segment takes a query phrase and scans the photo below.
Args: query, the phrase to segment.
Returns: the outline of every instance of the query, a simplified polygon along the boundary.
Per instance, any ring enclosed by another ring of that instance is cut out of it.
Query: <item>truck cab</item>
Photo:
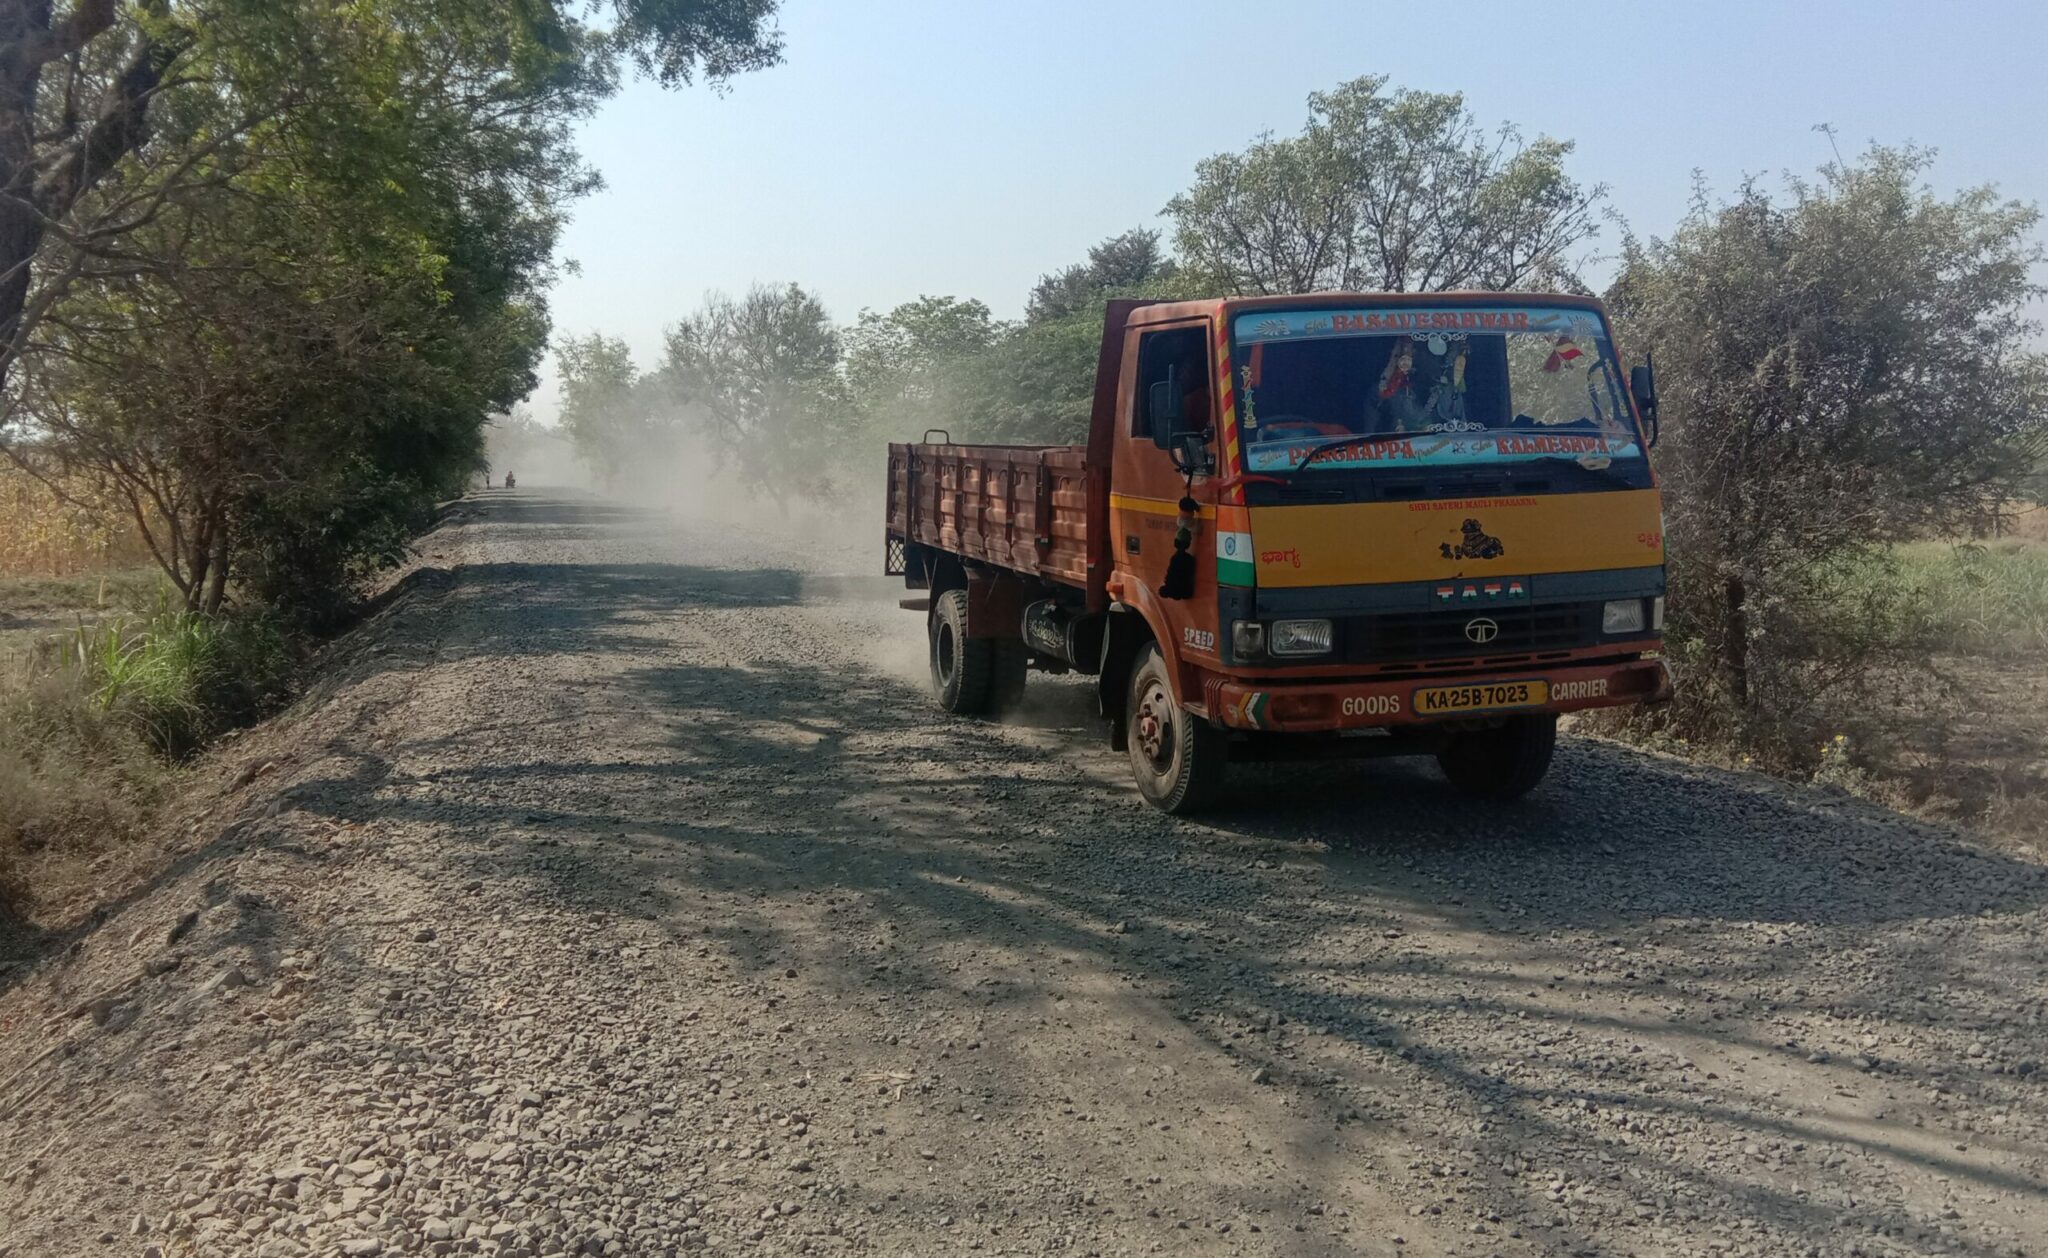
[[[1548,768],[1559,713],[1669,698],[1671,681],[1662,657],[1665,574],[1659,491],[1648,453],[1655,436],[1655,381],[1646,365],[1624,375],[1603,307],[1591,298],[1524,294],[1329,294],[1182,303],[1112,303],[1106,322],[1089,440],[1084,452],[1037,451],[1047,481],[1069,466],[1065,529],[1056,492],[994,512],[1012,522],[1043,507],[1041,563],[976,563],[971,546],[919,548],[924,576],[945,568],[983,606],[1012,586],[1022,654],[1046,666],[1093,672],[1113,743],[1128,751],[1141,793],[1172,812],[1209,802],[1230,760],[1414,754],[1434,756],[1452,782],[1471,793],[1508,798],[1532,790]]]

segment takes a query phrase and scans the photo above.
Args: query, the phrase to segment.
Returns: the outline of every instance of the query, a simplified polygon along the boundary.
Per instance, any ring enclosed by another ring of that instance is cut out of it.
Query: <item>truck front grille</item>
[[[1369,663],[1419,659],[1443,659],[1567,650],[1599,643],[1599,605],[1567,604],[1513,608],[1487,607],[1453,611],[1369,616],[1349,620],[1345,654],[1349,662]],[[1497,630],[1487,641],[1475,641],[1467,627],[1480,620],[1491,621]]]

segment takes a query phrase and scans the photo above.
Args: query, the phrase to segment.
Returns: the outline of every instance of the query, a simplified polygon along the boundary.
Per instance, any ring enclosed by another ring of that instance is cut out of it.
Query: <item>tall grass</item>
[[[1955,653],[2005,658],[2048,655],[2048,545],[2020,539],[1985,543],[1921,543],[1903,547],[1897,552],[1899,579],[1922,596],[1934,615],[1942,648]]]
[[[278,695],[291,664],[286,640],[275,624],[263,618],[209,616],[161,607],[152,615],[79,626],[65,645],[63,664],[80,676],[85,700],[96,710],[128,721],[163,753],[175,757],[186,755],[223,730],[254,718]]]

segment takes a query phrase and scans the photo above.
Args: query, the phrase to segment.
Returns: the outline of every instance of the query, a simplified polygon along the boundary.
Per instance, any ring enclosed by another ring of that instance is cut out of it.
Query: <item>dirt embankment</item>
[[[873,547],[805,548],[544,492],[498,494],[432,539],[441,565],[348,643],[317,694],[239,743],[183,820],[190,850],[61,955],[0,977],[0,1254],[863,1253],[2037,1253],[2048,1230],[2048,870],[1850,800],[1573,740],[1535,798],[1506,809],[1460,803],[1419,767],[1315,766],[1242,773],[1232,809],[1197,825],[1147,811],[1096,737],[1082,686],[1040,680],[1025,718],[1001,728],[938,716],[906,678],[919,624],[873,584],[817,578],[865,571]]]

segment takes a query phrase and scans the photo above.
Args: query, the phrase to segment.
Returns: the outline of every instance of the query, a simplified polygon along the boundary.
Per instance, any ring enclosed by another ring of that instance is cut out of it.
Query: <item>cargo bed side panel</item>
[[[1032,447],[892,444],[889,448],[887,530],[890,537],[940,550],[965,559],[1064,584],[1083,585],[1086,579],[1086,459],[1082,447]]]

